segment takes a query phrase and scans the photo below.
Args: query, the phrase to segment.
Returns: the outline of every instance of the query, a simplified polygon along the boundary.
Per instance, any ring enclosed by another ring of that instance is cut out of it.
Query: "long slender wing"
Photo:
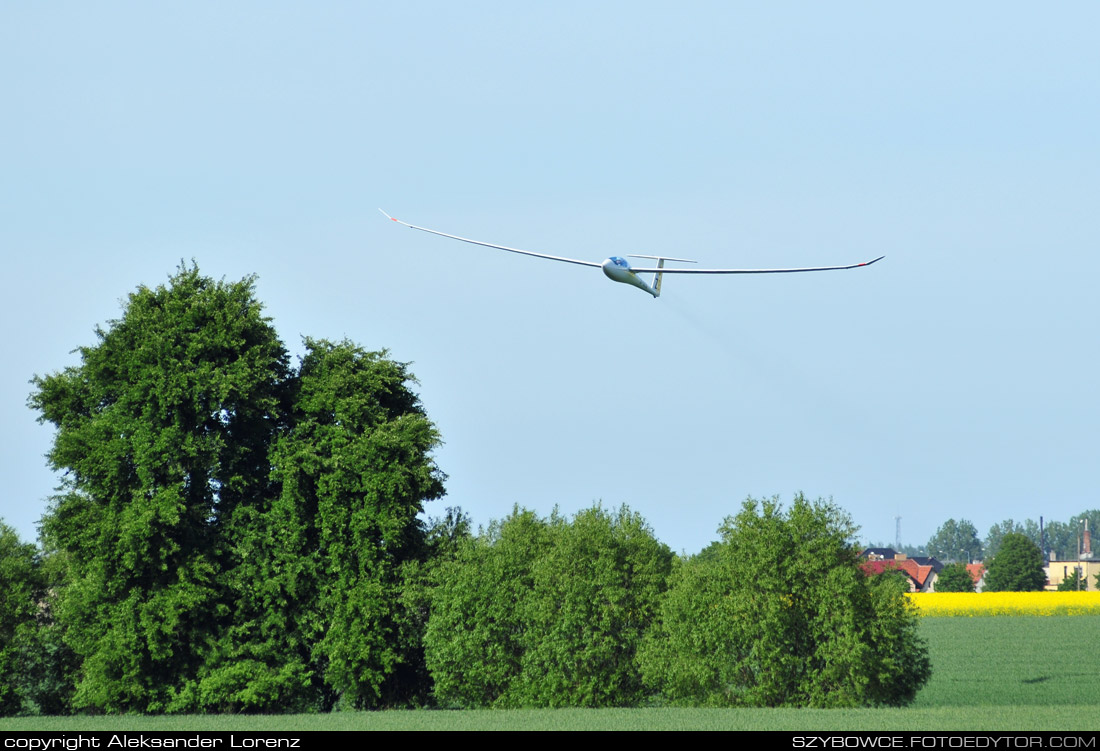
[[[689,274],[754,274],[777,273],[793,273],[852,269],[872,265],[886,256],[881,256],[873,260],[866,262],[848,265],[820,267],[765,269],[714,269],[656,268],[639,268],[631,267],[631,271],[636,273]]]
[[[538,257],[552,260],[600,268],[601,264],[592,262],[556,256],[479,241],[458,236],[410,224],[392,217],[379,208],[381,213],[392,221],[410,228],[469,243],[520,254]]]

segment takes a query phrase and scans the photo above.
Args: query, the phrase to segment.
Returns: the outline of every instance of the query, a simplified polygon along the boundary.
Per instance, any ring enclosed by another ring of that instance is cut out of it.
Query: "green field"
[[[308,731],[313,730],[690,730],[1053,730],[1094,730],[1100,727],[1100,698],[1095,687],[1094,653],[1100,641],[1100,617],[1089,616],[1021,617],[927,618],[920,625],[930,647],[934,675],[913,706],[903,709],[819,710],[796,709],[666,709],[346,712],[331,715],[13,718],[0,720],[0,731],[149,730],[173,731],[224,730]]]

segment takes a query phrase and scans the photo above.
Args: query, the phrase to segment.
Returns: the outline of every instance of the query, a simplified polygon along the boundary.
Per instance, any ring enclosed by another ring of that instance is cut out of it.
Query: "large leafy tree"
[[[286,515],[297,513],[300,542],[316,551],[314,560],[323,576],[315,576],[314,600],[302,626],[304,632],[315,634],[310,659],[329,689],[339,695],[343,706],[361,708],[414,701],[422,689],[415,681],[419,636],[399,603],[402,585],[402,563],[422,557],[425,545],[424,529],[416,520],[424,501],[443,495],[442,477],[430,455],[440,439],[409,386],[412,379],[406,366],[350,344],[307,340],[307,351],[301,365],[294,412],[295,424],[277,449],[275,467],[284,488],[278,504]]]
[[[58,431],[48,460],[65,475],[64,493],[56,497],[45,521],[46,532],[67,555],[70,576],[56,608],[68,641],[81,661],[75,707],[107,711],[160,711],[173,708],[180,690],[195,679],[209,647],[230,613],[222,574],[229,551],[221,532],[239,507],[268,495],[267,449],[279,416],[279,389],[287,374],[286,352],[252,294],[252,279],[227,284],[205,278],[194,268],[181,268],[168,285],[131,293],[122,318],[96,330],[98,345],[80,348],[81,364],[45,377],[36,377],[31,403]]]
[[[72,706],[93,711],[271,711],[378,705],[426,691],[423,669],[402,672],[417,658],[415,624],[400,602],[403,563],[426,556],[423,525],[416,520],[424,501],[442,495],[442,478],[429,454],[439,440],[411,388],[407,367],[351,344],[306,340],[306,353],[296,371],[253,293],[252,278],[233,283],[210,281],[193,268],[181,268],[165,286],[132,293],[120,319],[97,331],[98,344],[80,349],[81,364],[36,380],[30,404],[58,429],[49,461],[66,474],[64,492],[54,499],[43,530],[68,568],[57,597],[55,617],[79,665]]]
[[[1041,591],[1047,582],[1042,555],[1038,547],[1024,535],[1010,532],[1003,539],[997,555],[990,561],[985,581],[985,591]]]
[[[851,521],[830,502],[809,502],[800,494],[786,511],[776,499],[746,502],[739,514],[726,520],[720,530],[722,539],[716,555],[692,558],[678,567],[662,603],[659,619],[648,634],[641,656],[644,679],[673,703],[724,706],[819,706],[898,705],[910,702],[931,673],[927,651],[917,632],[917,616],[904,596],[905,584],[890,577],[867,577],[861,569]]]
[[[405,704],[427,699],[427,682],[419,646],[424,619],[417,620],[402,602],[405,563],[422,560],[430,545],[417,518],[425,501],[442,495],[442,477],[430,455],[440,439],[410,388],[413,379],[404,365],[350,343],[307,339],[300,367],[289,381],[285,425],[271,449],[271,470],[276,492],[269,500],[240,509],[234,518],[231,539],[236,567],[228,574],[235,593],[233,620],[205,665],[198,689],[198,704],[226,711],[347,707],[360,708]]]
[[[966,519],[958,520],[950,519],[939,528],[929,541],[927,545],[928,554],[946,562],[955,562],[960,561],[968,563],[974,560],[980,560],[983,555],[982,545],[974,525]]]

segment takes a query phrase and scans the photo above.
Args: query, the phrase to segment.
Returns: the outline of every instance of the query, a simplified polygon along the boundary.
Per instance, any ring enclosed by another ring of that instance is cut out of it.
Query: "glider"
[[[852,269],[870,266],[886,256],[881,256],[871,261],[849,265],[799,268],[755,269],[717,269],[665,268],[665,261],[696,263],[692,260],[650,255],[628,255],[633,258],[657,260],[656,268],[637,268],[621,257],[613,256],[599,263],[551,255],[470,239],[407,223],[393,217],[379,209],[382,214],[392,221],[410,228],[469,243],[535,257],[586,266],[601,268],[604,274],[613,281],[632,285],[649,293],[655,298],[660,295],[663,274],[752,274],[793,273]],[[652,286],[637,275],[644,273],[654,273]]]

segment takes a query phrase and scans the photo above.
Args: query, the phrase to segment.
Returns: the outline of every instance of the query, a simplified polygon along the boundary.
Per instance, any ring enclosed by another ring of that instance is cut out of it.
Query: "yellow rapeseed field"
[[[961,616],[1029,615],[1040,616],[1069,615],[1100,615],[1100,592],[987,592],[983,593],[909,593],[910,601],[916,605],[921,615],[930,617]]]

